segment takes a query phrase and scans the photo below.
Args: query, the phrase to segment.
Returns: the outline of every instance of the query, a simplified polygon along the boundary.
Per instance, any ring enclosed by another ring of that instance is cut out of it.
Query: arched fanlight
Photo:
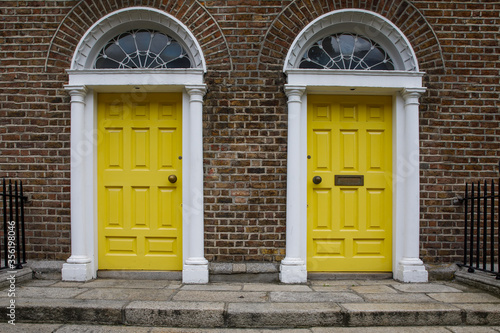
[[[327,36],[318,40],[307,49],[302,58],[299,64],[299,68],[310,69],[331,69],[354,70],[394,70],[395,68],[393,61],[384,49],[377,43],[363,36],[352,33],[340,33]]]
[[[94,64],[94,69],[137,69],[135,68],[150,69],[181,68],[191,68],[191,61],[185,49],[174,38],[155,30],[138,29],[128,31],[113,38],[101,49]]]

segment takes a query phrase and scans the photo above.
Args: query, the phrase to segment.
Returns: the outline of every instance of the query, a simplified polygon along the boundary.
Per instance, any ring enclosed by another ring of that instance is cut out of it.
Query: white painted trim
[[[112,12],[105,16],[93,24],[87,31],[78,44],[71,63],[71,69],[81,70],[84,69],[92,69],[96,57],[101,48],[112,38],[121,33],[134,29],[153,29],[158,30],[169,35],[175,39],[185,48],[194,63],[192,67],[201,69],[206,73],[206,65],[202,50],[197,40],[187,27],[180,21],[173,16],[161,10],[149,7],[129,7]]]
[[[113,69],[109,70],[68,70],[69,78],[69,85],[85,85],[88,87],[97,87],[102,92],[115,92],[118,85],[122,88],[118,88],[123,93],[127,86],[132,92],[137,87],[147,87],[146,89],[151,92],[162,92],[162,89],[166,91],[171,91],[175,86],[179,92],[185,85],[192,85],[203,84],[203,71],[200,69],[160,69],[156,70],[136,69],[130,70]]]
[[[113,12],[96,22],[85,34],[75,50],[69,73],[69,84],[65,86],[71,96],[71,255],[62,271],[63,280],[85,281],[96,277],[98,268],[97,201],[97,147],[100,136],[97,130],[97,93],[124,93],[124,98],[138,94],[158,92],[182,92],[183,178],[182,192],[183,196],[182,238],[183,246],[183,283],[208,283],[208,261],[204,258],[203,187],[203,160],[202,115],[203,97],[206,91],[206,86],[203,82],[206,65],[200,45],[186,26],[174,17],[162,11],[147,7],[130,7]],[[184,46],[194,61],[196,68],[182,69],[168,69],[100,70],[92,69],[93,62],[100,49],[115,35],[136,28],[151,28],[167,33]]]
[[[97,130],[97,93],[109,92],[132,94],[141,94],[151,92],[183,92],[183,113],[182,131],[183,135],[183,202],[189,201],[194,196],[187,194],[192,192],[203,193],[203,182],[190,182],[194,174],[203,176],[202,155],[202,120],[201,115],[203,96],[207,88],[203,83],[203,72],[199,70],[189,70],[175,71],[167,70],[160,73],[153,71],[147,71],[119,74],[115,72],[109,73],[104,72],[99,74],[94,71],[69,71],[69,85],[65,86],[72,96],[72,135],[71,142],[72,178],[71,187],[72,195],[71,199],[72,215],[71,222],[72,254],[63,268],[63,280],[85,281],[96,277],[98,265],[97,245],[97,148],[99,137]],[[208,283],[208,264],[203,256],[203,223],[192,223],[191,216],[184,207],[183,220],[183,249],[195,243],[197,259],[194,278],[183,278],[185,283]],[[189,251],[183,252],[183,261],[192,258]],[[196,90],[196,98],[190,97],[189,91]],[[184,265],[184,270],[191,272],[193,267]],[[193,84],[186,86],[186,75]],[[196,127],[196,141],[191,134]],[[201,200],[201,216],[203,216],[203,200]],[[191,115],[196,108],[197,118]],[[197,164],[193,165],[193,160],[198,160]]]
[[[307,189],[303,185],[304,183],[296,180],[303,179],[294,176],[301,174],[301,160],[303,156],[301,146],[301,138],[303,134],[301,128],[302,112],[302,97],[306,89],[305,86],[286,85],[285,89],[288,99],[288,131],[295,135],[288,135],[287,150],[287,193],[286,216],[286,255],[281,263],[280,272],[280,280],[284,283],[305,283],[307,280],[307,275],[306,262],[303,255],[304,242],[303,233],[303,226],[301,222],[301,218],[305,210],[303,203],[303,197],[301,194]]]
[[[295,262],[303,261],[307,265],[307,196],[306,192],[307,172],[307,94],[362,94],[389,95],[393,97],[393,257],[392,271],[395,278],[405,282],[427,282],[427,273],[419,257],[419,188],[414,185],[419,182],[419,160],[418,137],[419,126],[418,115],[418,97],[426,90],[422,86],[423,73],[413,72],[371,73],[367,71],[316,71],[291,69],[287,71],[289,84],[285,85],[285,91],[297,90],[300,83],[305,91],[300,100],[300,127],[297,129],[289,124],[288,137],[296,137],[300,142],[287,147],[289,152],[295,149],[301,152],[298,167],[287,167],[287,179],[304,180],[300,191],[287,189],[287,229],[291,227],[300,229],[300,240],[290,236],[287,230],[286,249],[300,249],[299,255]],[[308,281],[300,274],[301,281],[297,277],[297,272],[290,271],[286,256],[281,265],[280,280],[285,283],[302,283]],[[288,201],[301,208],[295,208],[300,212],[293,215],[289,214]],[[298,102],[293,94],[287,94],[293,100],[294,108]]]
[[[297,36],[292,44],[285,60],[283,72],[293,68],[297,68],[304,51],[317,40],[330,34],[345,32],[357,33],[366,36],[381,45],[388,53],[394,62],[397,70],[414,71],[419,71],[417,59],[413,49],[408,40],[398,27],[386,18],[377,13],[360,9],[343,9],[330,12],[323,15],[314,20],[305,27]]]

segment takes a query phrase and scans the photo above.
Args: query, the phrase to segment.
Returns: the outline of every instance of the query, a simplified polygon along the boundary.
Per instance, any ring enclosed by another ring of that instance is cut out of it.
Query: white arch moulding
[[[426,91],[422,84],[423,73],[419,71],[417,58],[409,42],[402,32],[391,22],[379,14],[365,10],[353,9],[343,9],[322,15],[305,27],[293,43],[286,57],[283,70],[287,77],[285,91],[288,97],[288,129],[286,247],[286,255],[280,266],[280,280],[285,283],[303,283],[307,281],[307,158],[307,94],[340,94],[389,95],[393,97],[393,250],[392,272],[395,279],[406,282],[425,282],[429,277],[419,256],[419,96]],[[395,70],[391,71],[308,69],[299,69],[298,65],[306,49],[320,38],[340,32],[356,33],[367,37],[381,45],[394,61]]]
[[[123,96],[138,96],[150,92],[182,92],[183,174],[185,179],[182,190],[183,196],[183,262],[182,279],[184,283],[208,283],[208,261],[204,258],[203,187],[203,168],[202,115],[203,97],[206,91],[203,77],[206,70],[206,66],[201,47],[187,27],[174,17],[157,9],[145,7],[132,7],[113,12],[99,20],[85,33],[75,50],[69,73],[69,84],[64,87],[71,96],[71,256],[63,266],[62,279],[68,281],[85,281],[96,277],[98,268],[97,255],[97,200],[96,191],[97,177],[96,164],[98,134],[95,127],[97,115],[97,94],[103,92],[127,93]],[[192,68],[178,69],[112,69],[104,70],[92,68],[98,53],[109,40],[120,33],[139,28],[158,30],[176,39],[186,50],[192,62]]]

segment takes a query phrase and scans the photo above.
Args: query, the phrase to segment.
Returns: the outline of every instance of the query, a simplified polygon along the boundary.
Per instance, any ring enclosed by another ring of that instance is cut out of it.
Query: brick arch
[[[296,36],[312,21],[322,15],[335,10],[346,9],[363,9],[375,12],[387,18],[403,32],[412,45],[418,60],[420,68],[427,70],[445,68],[445,64],[440,43],[434,30],[420,10],[407,0],[383,0],[376,2],[357,0],[352,1],[344,0],[329,1],[325,0],[311,2],[306,0],[294,0],[286,6],[274,20],[267,31],[259,52],[258,63],[258,68],[262,70],[275,70],[283,68],[285,58]]]
[[[198,0],[191,1],[179,0],[170,0],[157,4],[151,5],[149,0],[129,1],[125,0],[103,1],[97,0],[83,1],[77,3],[66,15],[59,25],[51,40],[46,56],[45,71],[48,71],[49,67],[65,68],[69,69],[74,52],[81,39],[93,24],[105,16],[115,11],[130,7],[142,6],[161,10],[166,12],[185,24],[197,40],[204,53],[205,61],[210,68],[216,70],[224,70],[233,69],[232,61],[227,41],[220,27],[214,18]]]

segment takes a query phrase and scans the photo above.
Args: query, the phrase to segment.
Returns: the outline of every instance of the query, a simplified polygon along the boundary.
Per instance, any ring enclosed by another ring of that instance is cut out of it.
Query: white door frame
[[[287,214],[286,221],[286,255],[280,266],[280,280],[285,283],[303,283],[307,281],[307,180],[307,136],[307,94],[332,94],[389,95],[393,97],[393,258],[392,270],[395,279],[406,282],[425,282],[429,279],[423,263],[419,258],[420,206],[419,185],[419,97],[425,90],[422,84],[423,73],[418,71],[418,62],[409,42],[398,28],[388,20],[378,14],[363,10],[340,10],[323,15],[309,24],[297,37],[291,47],[285,61],[284,72],[287,76],[285,91],[288,98]],[[362,33],[368,31],[375,40],[390,54],[396,65],[396,71],[369,71],[353,70],[301,69],[297,68],[303,53],[317,38],[336,32],[348,31]]]
[[[183,175],[182,196],[183,207],[182,222],[183,263],[182,278],[183,283],[208,283],[208,262],[204,256],[203,158],[202,109],[206,86],[203,82],[206,67],[201,48],[194,37],[182,23],[167,13],[147,7],[131,7],[111,13],[94,24],[82,38],[75,51],[69,76],[69,84],[64,87],[71,96],[71,255],[62,268],[62,279],[66,281],[85,281],[96,278],[98,266],[97,217],[97,146],[101,137],[97,130],[97,94],[102,93],[124,93],[124,99],[140,98],[151,92],[182,92],[182,171]],[[113,35],[131,28],[131,24],[138,28],[150,28],[164,30],[173,34],[177,41],[183,44],[193,60],[195,68],[183,69],[154,69],[110,70],[92,69],[92,63],[97,53]]]

